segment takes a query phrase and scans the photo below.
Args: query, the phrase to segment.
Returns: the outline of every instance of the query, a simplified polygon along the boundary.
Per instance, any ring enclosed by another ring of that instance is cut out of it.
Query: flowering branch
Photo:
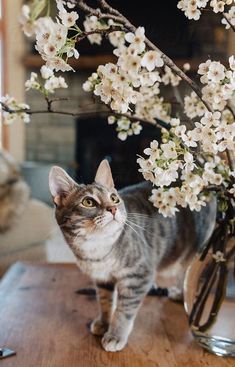
[[[110,13],[104,14],[97,10],[86,5],[83,0],[77,0],[79,7],[85,12],[96,16],[100,19],[106,18],[113,19],[119,22],[125,26],[125,28],[134,33],[137,28],[124,16],[117,10],[113,8],[104,0],[98,1],[104,10],[109,10]],[[184,73],[169,57],[165,54],[154,44],[146,37],[145,41],[149,48],[158,52],[166,65],[177,75],[186,82],[188,83],[202,101],[208,110],[212,112],[212,110],[210,106],[207,102],[202,99],[202,94],[200,89],[197,84]]]
[[[78,111],[74,112],[55,109],[52,108],[52,103],[65,100],[69,100],[69,98],[59,98],[49,99],[48,97],[44,97],[47,104],[47,108],[40,110],[32,110],[29,108],[13,109],[9,107],[6,103],[0,101],[1,107],[2,105],[2,110],[10,114],[16,114],[25,113],[29,115],[42,114],[50,113],[55,114],[66,115],[74,117],[81,118],[88,115],[97,115],[97,111],[82,112]],[[130,115],[127,113],[116,113],[112,111],[113,116],[114,115],[118,117],[116,118],[123,117],[127,118],[132,121],[138,121],[145,124],[150,124],[155,126],[159,128],[170,129],[170,124],[164,121],[160,120],[155,121],[155,123],[151,122],[136,115]],[[103,114],[110,114],[110,109],[106,111],[102,111]]]
[[[235,31],[235,27],[230,20],[226,13],[222,13],[223,15],[223,17],[230,26],[233,31],[234,33]]]
[[[69,2],[71,2],[74,4],[78,4],[81,9],[86,13],[90,15],[93,15],[100,19],[111,19],[122,24],[123,24],[123,17],[119,15],[119,12],[109,6],[108,7],[113,10],[109,12],[111,13],[107,13],[105,14],[101,13],[99,9],[95,9],[89,6],[82,0],[73,0]],[[102,6],[104,5],[103,3]]]
[[[35,47],[46,63],[41,69],[41,77],[32,72],[30,79],[26,81],[26,89],[35,89],[42,93],[47,103],[47,110],[33,111],[26,105],[17,103],[11,96],[3,97],[2,101],[9,108],[2,111],[8,121],[12,121],[12,117],[19,115],[25,122],[29,122],[29,115],[36,113],[55,113],[79,117],[81,113],[53,109],[53,101],[49,96],[55,89],[69,87],[62,76],[57,77],[53,72],[73,70],[67,61],[71,57],[80,57],[75,44],[87,37],[91,43],[101,44],[102,36],[106,36],[115,48],[113,52],[117,57],[117,62],[99,66],[83,85],[84,91],[91,92],[100,99],[112,114],[108,118],[109,125],[115,123],[119,139],[126,140],[129,135],[139,134],[142,129],[141,123],[150,123],[161,128],[161,144],[155,140],[144,150],[145,158],[139,157],[137,161],[144,178],[152,183],[154,187],[150,200],[163,216],[173,216],[182,207],[189,206],[190,210],[199,210],[206,204],[209,193],[213,187],[219,188],[213,191],[222,203],[222,212],[227,210],[227,197],[233,203],[235,195],[235,175],[231,153],[234,149],[235,123],[232,109],[235,90],[234,78],[235,60],[232,55],[229,59],[229,66],[226,67],[219,62],[209,60],[199,65],[198,73],[201,77],[202,89],[186,75],[187,66],[181,71],[172,60],[147,38],[143,27],[136,28],[125,16],[108,4],[106,0],[97,0],[101,9],[95,9],[87,4],[85,0],[69,0],[65,8],[66,0],[56,0],[58,15],[56,21],[49,17],[33,17],[35,2],[30,6],[23,6],[23,17],[22,24],[25,34],[35,36],[36,43]],[[183,108],[186,116],[192,121],[193,125],[184,125],[182,120],[173,117],[172,112],[178,118],[178,111],[172,110],[171,105],[160,94],[161,85],[177,86],[181,80],[187,82],[193,91],[182,100],[178,94],[174,94]],[[182,0],[178,4],[189,18],[196,19],[207,2],[196,0],[193,5],[189,0]],[[72,9],[77,4],[88,15],[83,23],[84,31],[77,25],[78,13]],[[231,23],[233,24],[233,6],[227,14]],[[228,162],[223,161],[221,152],[227,152]],[[215,8],[214,12],[223,11],[221,7],[226,2],[220,1],[220,9]],[[231,27],[227,21],[226,28]],[[225,190],[228,195],[224,195]]]
[[[77,0],[77,2],[80,7],[84,12],[97,16],[98,19],[100,19],[104,16],[110,19],[114,19],[124,25],[125,28],[132,32],[136,32],[136,27],[124,16],[117,10],[112,7],[104,0],[98,0],[101,7],[104,11],[108,11],[110,13],[103,14],[101,11],[88,6],[86,4],[83,0]],[[187,83],[189,84],[191,88],[196,94],[202,102],[209,112],[214,113],[213,109],[207,101],[203,98],[201,90],[197,84],[190,78],[166,55],[154,44],[147,38],[144,40],[151,50],[157,51],[164,62],[173,72]],[[226,153],[228,158],[228,162],[231,170],[234,170],[235,167],[232,152],[226,149]]]
[[[79,35],[76,38],[76,42],[79,42],[84,39],[90,36],[90,35],[99,34],[105,36],[109,35],[108,34],[113,32],[122,30],[123,28],[119,26],[110,26],[109,28],[101,29],[96,29],[92,31],[84,31]]]
[[[222,12],[222,18],[225,22],[229,23],[228,24],[235,33],[235,28],[233,24],[226,13],[224,12]],[[204,8],[206,9],[201,9],[201,11],[206,12],[213,12],[213,10],[209,8]]]

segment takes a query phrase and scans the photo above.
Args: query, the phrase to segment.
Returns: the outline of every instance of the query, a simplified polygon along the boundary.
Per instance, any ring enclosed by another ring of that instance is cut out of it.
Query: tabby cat
[[[148,200],[152,188],[150,184],[146,182],[129,187],[117,192],[115,188],[110,167],[107,161],[103,160],[98,168],[94,183],[88,185],[78,184],[60,167],[53,167],[50,173],[49,184],[56,208],[56,218],[66,240],[76,257],[79,268],[93,279],[96,285],[100,308],[100,314],[92,323],[90,329],[93,334],[103,336],[102,341],[103,348],[107,351],[120,351],[126,344],[139,308],[152,285],[157,272],[177,263],[179,273],[174,275],[178,282],[178,293],[172,293],[172,298],[182,296],[182,286],[185,269],[197,248],[205,243],[211,234],[214,226],[216,210],[216,205],[213,201],[198,213],[185,209],[180,210],[174,218],[164,218]]]

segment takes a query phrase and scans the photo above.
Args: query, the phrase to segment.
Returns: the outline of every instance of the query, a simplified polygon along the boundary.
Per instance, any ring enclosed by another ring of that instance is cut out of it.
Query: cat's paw
[[[102,345],[105,350],[106,351],[110,352],[114,352],[122,350],[125,346],[127,342],[127,339],[125,338],[121,338],[112,334],[108,332],[107,331],[102,339]]]
[[[108,329],[108,325],[109,326],[107,322],[105,322],[99,318],[96,319],[91,322],[90,326],[90,330],[93,335],[99,336],[103,336]]]
[[[183,290],[177,287],[173,286],[168,289],[168,295],[169,299],[173,300],[171,301],[179,302],[183,302]]]

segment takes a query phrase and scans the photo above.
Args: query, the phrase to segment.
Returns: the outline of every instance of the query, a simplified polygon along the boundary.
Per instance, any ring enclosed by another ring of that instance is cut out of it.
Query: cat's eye
[[[97,203],[96,202],[93,198],[89,197],[85,197],[82,201],[82,205],[89,208],[95,207]]]
[[[120,200],[116,194],[111,194],[111,197],[110,197],[113,203],[116,204],[120,202]]]

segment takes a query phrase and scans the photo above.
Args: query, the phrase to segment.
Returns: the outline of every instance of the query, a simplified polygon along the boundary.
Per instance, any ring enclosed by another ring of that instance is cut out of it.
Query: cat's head
[[[96,173],[94,183],[88,185],[78,184],[60,167],[54,166],[51,170],[49,177],[49,186],[56,208],[56,218],[66,239],[72,240],[76,237],[89,238],[100,234],[113,236],[112,235],[123,228],[126,218],[126,212],[124,203],[114,186],[111,170],[107,160],[103,160],[100,164]]]

